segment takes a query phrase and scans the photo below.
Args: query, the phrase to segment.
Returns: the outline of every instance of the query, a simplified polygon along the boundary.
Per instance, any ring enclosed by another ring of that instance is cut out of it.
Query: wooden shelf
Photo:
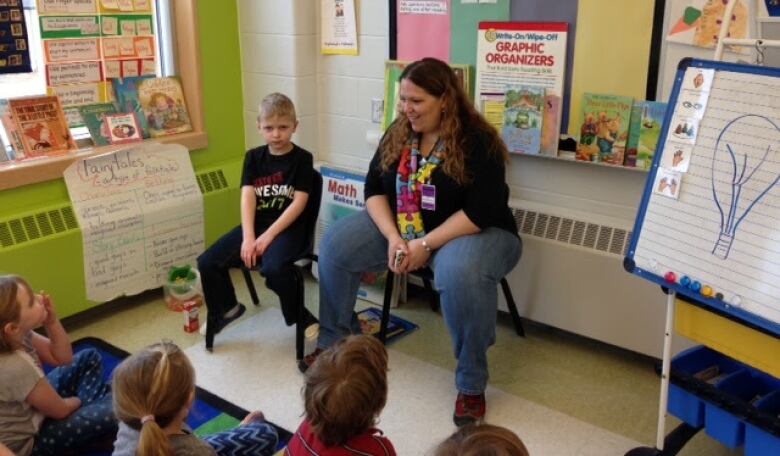
[[[52,157],[48,157],[37,159],[32,159],[0,165],[0,190],[10,189],[32,184],[61,178],[65,169],[77,160],[134,146],[131,144],[97,147],[85,147],[74,153]],[[208,144],[206,132],[198,131],[151,139],[146,141],[181,144],[187,147],[190,151],[205,148]]]
[[[610,165],[605,163],[584,161],[578,160],[572,158],[556,157],[538,154],[510,154],[510,158],[518,157],[557,161],[571,163],[584,166],[592,166],[605,168],[625,170],[625,171],[641,173],[647,173],[649,170],[633,167]]]

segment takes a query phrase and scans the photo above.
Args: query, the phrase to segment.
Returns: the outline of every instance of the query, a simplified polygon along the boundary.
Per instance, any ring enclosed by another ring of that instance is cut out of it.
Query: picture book
[[[119,113],[117,114],[104,114],[104,122],[107,133],[110,144],[121,144],[130,142],[143,141],[136,113]]]
[[[133,112],[137,113],[137,117],[143,138],[149,138],[150,136],[146,121],[138,95],[138,83],[153,76],[136,76],[138,77],[111,78],[117,110],[117,111],[126,113]]]
[[[138,82],[138,95],[145,119],[151,137],[156,137],[181,133],[192,131],[192,126],[186,105],[180,80],[175,77],[163,77],[161,78],[147,78]]]
[[[477,39],[475,98],[480,101],[480,108],[484,108],[483,96],[487,94],[506,94],[509,89],[520,86],[535,87],[544,90],[543,95],[554,97],[550,99],[552,105],[545,116],[549,119],[541,125],[547,134],[542,134],[541,147],[534,152],[557,157],[562,114],[561,103],[564,92],[568,32],[569,26],[567,22],[480,22]]]
[[[369,307],[357,313],[358,318],[360,325],[362,334],[378,336],[381,325],[381,309],[373,307]],[[402,335],[417,329],[417,325],[399,317],[390,314],[387,327],[386,337],[386,341],[390,342]]]
[[[585,92],[583,96],[582,109],[582,122],[580,128],[580,139],[577,146],[576,159],[594,162],[602,162],[607,164],[623,166],[629,123],[633,101],[631,97],[606,94],[598,94]]]
[[[9,110],[8,99],[0,99],[0,122],[5,130],[6,136],[11,146],[12,155],[10,160],[21,159],[25,157],[23,144],[18,130]]]
[[[657,149],[661,130],[667,108],[667,103],[651,101],[645,101],[643,104],[637,149],[637,153],[636,166],[644,169],[649,169],[652,165],[654,154]]]
[[[642,109],[644,102],[640,100],[634,100],[631,110],[628,134],[626,145],[624,161],[624,166],[629,167],[635,167],[636,163],[637,151],[642,114]]]
[[[5,142],[0,137],[0,165],[2,165],[2,163],[8,162],[12,159],[11,158],[7,152],[7,150]]]
[[[510,153],[540,154],[542,131],[542,115],[545,98],[544,88],[529,86],[520,86],[506,90],[505,96],[504,120],[502,128],[502,136]]]
[[[105,115],[110,114],[116,114],[117,110],[114,104],[110,103],[101,103],[97,104],[85,105],[78,108],[85,124],[89,131],[95,146],[103,146],[111,144],[110,139],[110,135],[104,120]]]
[[[37,96],[9,100],[9,111],[20,137],[25,158],[48,156],[61,154],[78,149],[70,132],[59,98],[55,96]]]

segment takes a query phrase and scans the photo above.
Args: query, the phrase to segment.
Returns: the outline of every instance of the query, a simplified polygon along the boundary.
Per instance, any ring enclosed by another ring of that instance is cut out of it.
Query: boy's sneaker
[[[304,318],[304,337],[308,340],[314,340],[318,338],[320,326],[317,318],[312,315],[307,309],[305,314],[307,314]]]
[[[223,316],[217,324],[216,330],[214,333],[215,335],[222,331],[226,327],[231,323],[239,319],[243,315],[247,308],[242,304],[239,303],[235,306]],[[205,330],[203,330],[202,334],[205,334]],[[205,329],[206,324],[202,325]]]
[[[298,365],[299,369],[301,373],[305,373],[311,365],[315,362],[317,358],[324,350],[324,349],[318,347],[314,351],[307,355],[305,355],[303,359],[299,360]]]
[[[459,427],[473,423],[480,424],[484,419],[486,408],[485,394],[473,395],[467,395],[462,393],[458,393],[455,406],[455,411],[453,417],[455,425]]]

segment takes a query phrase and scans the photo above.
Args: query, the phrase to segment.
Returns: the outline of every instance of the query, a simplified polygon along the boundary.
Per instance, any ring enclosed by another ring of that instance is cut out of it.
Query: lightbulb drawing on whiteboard
[[[720,232],[711,253],[722,260],[727,260],[740,225],[755,207],[780,180],[780,164],[777,152],[780,148],[780,127],[767,117],[751,114],[740,116],[728,122],[719,135],[715,144],[711,168],[713,199],[720,216]]]

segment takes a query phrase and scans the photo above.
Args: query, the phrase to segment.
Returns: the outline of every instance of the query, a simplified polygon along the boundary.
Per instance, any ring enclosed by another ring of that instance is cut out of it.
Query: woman
[[[380,271],[389,268],[396,273],[404,273],[428,266],[433,269],[444,317],[451,335],[457,363],[456,376],[457,395],[454,420],[458,426],[482,420],[485,413],[485,390],[488,378],[486,350],[494,343],[497,306],[497,283],[519,262],[521,243],[508,203],[508,188],[505,182],[505,166],[509,154],[495,130],[477,113],[450,67],[445,63],[431,57],[409,64],[400,76],[400,113],[384,136],[370,165],[365,185],[366,211],[341,219],[330,227],[320,245],[319,261],[321,330],[317,350],[300,362],[304,371],[322,350],[348,334],[359,333],[359,324],[353,311],[362,272]]]

